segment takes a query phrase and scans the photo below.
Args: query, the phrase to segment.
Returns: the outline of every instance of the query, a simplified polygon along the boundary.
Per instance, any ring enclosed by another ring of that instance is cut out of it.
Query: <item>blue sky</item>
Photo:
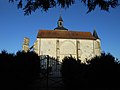
[[[6,50],[11,53],[14,53],[22,49],[23,38],[25,37],[29,37],[30,39],[30,45],[31,47],[36,39],[36,38],[38,31],[38,30],[43,29],[53,30],[57,25],[57,21],[60,15],[60,8],[56,7],[58,8],[49,9],[49,11],[45,12],[40,12],[42,11],[38,10],[34,13],[33,13],[29,16],[24,16],[24,12],[20,9],[19,11],[17,8],[16,3],[10,4],[12,3],[8,3],[8,0],[0,0],[0,51],[2,50]],[[108,53],[110,53],[115,56],[115,57],[120,59],[120,6],[114,9],[110,8],[110,12],[107,12],[99,10],[98,8],[94,11],[86,15],[87,9],[84,5],[79,2],[71,6],[70,8],[66,9],[62,9],[62,17],[64,21],[64,26],[70,30],[81,31],[86,31],[93,32],[94,27],[95,28],[98,34],[101,39],[101,45],[102,51],[104,51]]]

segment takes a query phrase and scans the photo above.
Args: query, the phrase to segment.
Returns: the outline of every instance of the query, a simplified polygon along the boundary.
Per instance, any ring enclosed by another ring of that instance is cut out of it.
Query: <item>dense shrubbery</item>
[[[81,60],[77,60],[72,57],[65,57],[63,60],[62,67],[62,71],[61,69],[63,81],[64,82],[66,87],[73,88],[120,88],[119,86],[120,76],[120,65],[118,61],[119,60],[117,60],[110,54],[101,53],[103,54],[99,57],[96,57],[92,59],[93,60],[86,62],[89,64],[84,64],[79,61]]]
[[[66,88],[78,88],[76,89],[83,88],[119,88],[120,74],[120,65],[119,61],[114,58],[111,54],[108,54],[102,53],[100,57],[96,57],[91,60],[89,60],[88,59],[87,64],[81,63],[81,61],[79,60],[77,60],[71,56],[72,57],[66,57],[63,59],[61,72],[62,74],[63,81],[65,85]],[[39,73],[40,71],[40,60],[38,56],[33,52],[27,52],[29,53],[22,52],[18,52],[15,54],[11,54],[4,51],[3,50],[0,54],[0,84],[1,82],[0,89],[3,90],[9,89],[14,90],[19,90],[28,89],[26,90],[30,89],[28,88],[29,86]]]
[[[35,78],[39,72],[40,70],[40,65],[39,60],[40,62],[38,55],[33,52],[27,52],[29,53],[21,52],[17,52],[16,55],[5,52],[7,51],[2,51],[0,54],[0,84],[1,82],[0,89],[3,90],[9,89],[14,90],[12,89],[17,90],[21,90],[27,88],[27,87]]]

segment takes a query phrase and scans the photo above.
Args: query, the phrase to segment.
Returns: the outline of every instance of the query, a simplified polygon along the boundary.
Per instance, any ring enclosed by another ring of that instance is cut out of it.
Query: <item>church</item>
[[[89,32],[77,31],[70,31],[69,29],[65,28],[63,24],[63,20],[61,16],[60,16],[57,23],[57,27],[52,30],[39,30],[37,36],[36,40],[31,48],[29,48],[29,38],[24,38],[23,49],[25,52],[31,49],[32,48],[39,56],[44,55],[48,55],[57,59],[61,62],[64,57],[69,56],[76,57],[74,58],[79,59],[83,62],[85,62],[86,59],[91,59],[93,57],[102,55],[101,54],[101,42],[99,37],[98,36],[96,31],[94,29],[93,33]]]

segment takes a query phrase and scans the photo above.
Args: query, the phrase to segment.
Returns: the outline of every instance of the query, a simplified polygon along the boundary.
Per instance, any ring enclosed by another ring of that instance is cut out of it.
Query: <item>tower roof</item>
[[[61,14],[58,21],[63,21]]]
[[[96,39],[99,39],[98,35],[95,29],[94,28],[93,35]]]

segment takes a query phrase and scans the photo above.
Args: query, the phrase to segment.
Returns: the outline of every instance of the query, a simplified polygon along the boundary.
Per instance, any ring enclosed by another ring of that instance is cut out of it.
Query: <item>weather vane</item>
[[[61,17],[62,13],[62,8],[61,7],[59,12]]]

